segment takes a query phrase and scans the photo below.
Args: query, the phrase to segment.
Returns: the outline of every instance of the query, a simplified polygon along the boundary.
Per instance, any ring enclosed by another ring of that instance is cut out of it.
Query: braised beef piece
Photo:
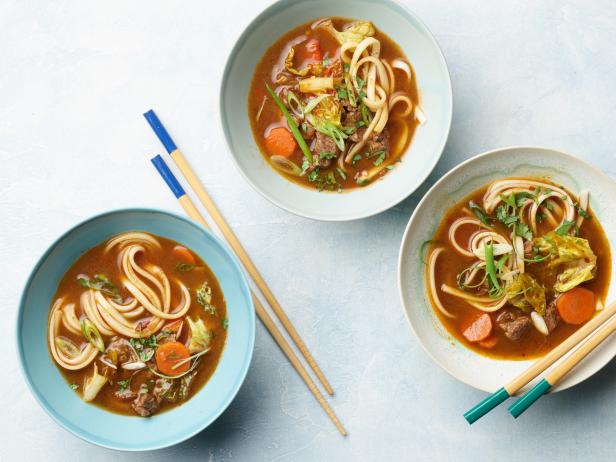
[[[316,134],[314,145],[312,149],[313,157],[313,164],[310,169],[318,168],[328,168],[339,151],[337,146],[334,140],[328,136],[318,131]],[[322,153],[330,153],[335,156],[331,158],[322,158]]]
[[[130,345],[129,341],[124,338],[114,336],[111,340],[105,351],[105,355],[111,359],[115,364],[121,364],[127,362],[131,359],[133,354],[131,345]]]
[[[544,320],[548,329],[548,332],[551,333],[557,326],[559,321],[559,317],[555,302],[553,301],[546,306],[546,311],[544,316]]]
[[[356,143],[362,139],[366,129],[364,126],[357,128],[356,123],[362,120],[360,112],[358,108],[354,108],[350,106],[345,110],[342,122],[344,127],[351,128],[354,130],[350,135],[348,139],[352,142]]]
[[[369,140],[366,143],[366,149],[369,153],[373,153],[379,151],[385,151],[387,157],[389,153],[389,133],[385,128],[380,134],[374,133],[370,136]]]
[[[342,77],[343,73],[343,67],[342,63],[340,59],[334,59],[336,60],[331,60],[329,66],[326,68],[324,73],[326,76],[330,76],[334,78],[338,78]]]
[[[497,316],[496,322],[499,327],[510,340],[515,341],[519,341],[529,330],[531,328],[532,322],[529,316],[518,310],[506,309]]]
[[[311,140],[315,135],[316,130],[310,124],[306,123],[298,116],[294,114],[290,114],[299,129],[301,134],[303,138],[307,140]]]
[[[141,416],[146,417],[150,416],[157,412],[159,408],[159,402],[154,395],[148,392],[144,392],[140,391],[140,392],[132,403],[132,407],[135,412]]]
[[[156,381],[154,388],[152,392],[157,401],[160,402],[164,399],[169,402],[175,402],[177,399],[177,389],[178,387],[176,381],[172,379],[158,378]]]

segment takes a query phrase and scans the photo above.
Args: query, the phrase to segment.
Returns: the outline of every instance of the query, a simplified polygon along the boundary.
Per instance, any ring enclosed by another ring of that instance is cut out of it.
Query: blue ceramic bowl
[[[17,345],[23,374],[35,397],[52,418],[62,426],[82,439],[107,448],[134,451],[162,448],[178,443],[194,435],[208,426],[223,412],[234,398],[245,378],[253,352],[255,333],[255,314],[247,282],[237,260],[222,242],[210,232],[192,221],[164,211],[147,209],[127,209],[110,212],[90,218],[71,229],[54,242],[38,262],[26,284],[20,303],[17,324]],[[187,402],[172,410],[147,418],[118,415],[84,402],[71,390],[53,362],[46,343],[47,322],[50,305],[58,284],[64,273],[81,254],[112,236],[130,230],[142,230],[174,240],[188,246],[203,258],[217,277],[226,299],[229,322],[227,343],[215,373],[203,388]]]

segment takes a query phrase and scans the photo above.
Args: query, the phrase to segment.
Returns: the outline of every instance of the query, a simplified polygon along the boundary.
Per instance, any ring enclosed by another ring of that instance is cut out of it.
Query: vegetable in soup
[[[72,265],[59,284],[49,316],[48,345],[52,358],[72,389],[85,401],[119,414],[147,416],[170,409],[187,401],[206,383],[215,371],[226,341],[228,321],[224,297],[216,278],[204,261],[190,249],[168,239],[137,231],[118,235],[89,250]]]
[[[588,191],[581,191],[578,195],[546,178],[505,178],[493,182],[468,196],[448,211],[427,247],[426,275],[431,303],[442,323],[451,335],[468,347],[484,355],[504,359],[527,359],[544,355],[574,332],[604,306],[610,281],[611,259],[609,244],[600,223],[590,208]]]
[[[416,80],[411,65],[400,48],[387,36],[368,21],[358,21],[341,18],[325,18],[293,28],[269,48],[258,64],[251,83],[248,110],[254,137],[261,152],[270,165],[283,176],[301,185],[321,191],[338,191],[368,185],[394,168],[408,148],[417,126],[425,118],[419,107]]]

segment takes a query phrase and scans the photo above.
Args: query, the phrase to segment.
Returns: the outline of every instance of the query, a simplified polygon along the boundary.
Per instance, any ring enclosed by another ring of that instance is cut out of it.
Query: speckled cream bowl
[[[510,147],[487,152],[474,157],[457,166],[435,183],[416,208],[407,226],[400,249],[398,274],[400,294],[407,318],[419,342],[434,361],[453,376],[471,386],[489,392],[494,392],[529,366],[533,361],[496,360],[478,354],[468,349],[449,334],[435,314],[428,297],[424,265],[420,256],[422,244],[433,236],[445,211],[473,191],[494,180],[508,176],[548,176],[576,193],[585,188],[590,191],[590,202],[593,213],[600,221],[608,238],[613,256],[616,249],[614,241],[616,234],[616,209],[613,205],[616,194],[616,183],[601,171],[576,157],[556,150],[537,147]],[[602,368],[616,355],[616,338],[612,337],[604,342],[556,386],[551,391],[559,391],[578,384]],[[616,269],[612,260],[611,278],[607,301],[615,300],[616,292],[614,281]]]
[[[245,378],[253,353],[255,333],[255,315],[247,280],[236,258],[222,241],[198,224],[172,213],[153,209],[125,209],[105,213],[86,220],[69,230],[51,245],[35,266],[24,288],[18,312],[16,339],[23,375],[34,396],[50,416],[59,424],[80,438],[103,447],[129,451],[160,449],[180,442],[203,430],[221,414],[233,400]],[[226,344],[214,373],[207,383],[186,402],[175,408],[148,418],[116,414],[84,402],[71,390],[54,363],[47,346],[47,327],[50,307],[60,279],[78,257],[86,251],[114,235],[131,230],[141,230],[171,239],[186,245],[203,258],[218,279],[226,301],[229,324]]]
[[[452,113],[452,97],[450,79],[444,58],[436,42],[429,31],[413,13],[391,0],[282,0],[273,4],[258,16],[245,30],[232,50],[223,75],[220,97],[220,107],[223,130],[234,161],[245,179],[262,195],[280,207],[296,214],[319,220],[338,221],[357,219],[376,214],[393,206],[408,196],[427,178],[440,157],[449,133]],[[297,25],[322,17],[339,16],[370,20],[401,47],[415,70],[421,105],[427,119],[426,123],[418,128],[401,164],[381,179],[368,186],[341,193],[321,192],[292,183],[279,174],[265,161],[254,140],[248,116],[248,94],[251,79],[257,64],[267,49],[282,35]]]

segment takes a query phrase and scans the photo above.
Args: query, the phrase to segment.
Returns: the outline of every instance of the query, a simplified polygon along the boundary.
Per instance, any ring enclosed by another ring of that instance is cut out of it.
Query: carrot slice
[[[492,321],[490,316],[486,313],[481,315],[466,328],[463,332],[463,334],[469,341],[474,343],[482,341],[489,337],[492,331]]]
[[[271,154],[286,157],[288,157],[292,155],[296,148],[296,142],[289,130],[283,127],[276,127],[269,131],[269,132],[265,139],[266,150]]]
[[[190,354],[188,348],[183,344],[179,342],[169,342],[161,345],[157,348],[155,357],[157,367],[161,373],[172,376],[180,374],[189,370],[190,366],[190,362],[188,361],[174,368],[180,361],[189,358]]]
[[[186,248],[186,247],[177,245],[179,246],[174,246],[173,252],[177,258],[189,264],[194,265],[196,261],[194,256],[191,251]]]
[[[593,292],[582,287],[576,287],[558,296],[556,302],[556,306],[562,319],[569,324],[577,325],[582,324],[589,320],[595,312],[595,296]]]
[[[499,340],[497,336],[492,335],[482,341],[478,342],[478,345],[484,348],[490,349],[496,346]]]

